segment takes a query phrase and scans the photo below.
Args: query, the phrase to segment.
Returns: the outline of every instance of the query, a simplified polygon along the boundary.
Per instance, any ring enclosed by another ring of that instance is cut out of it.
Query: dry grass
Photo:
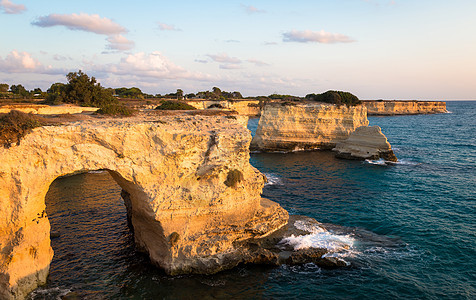
[[[0,117],[0,145],[3,145],[5,147],[9,147],[13,144],[18,144],[21,138],[30,132],[34,128],[43,126],[49,123],[46,119],[36,115],[23,113],[23,112],[13,110],[8,113]]]

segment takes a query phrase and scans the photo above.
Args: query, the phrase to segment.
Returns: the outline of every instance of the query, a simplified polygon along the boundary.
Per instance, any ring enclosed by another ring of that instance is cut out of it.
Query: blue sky
[[[66,82],[65,74],[81,69],[89,75],[94,76],[106,87],[136,86],[149,93],[170,93],[181,87],[186,93],[212,89],[213,85],[228,91],[240,91],[244,96],[265,95],[276,93],[299,95],[323,92],[330,89],[350,91],[362,99],[476,99],[476,0],[392,0],[236,1],[55,1],[0,0],[0,26],[3,30],[0,45],[0,82],[23,85],[29,89],[39,87],[45,90],[54,82]]]

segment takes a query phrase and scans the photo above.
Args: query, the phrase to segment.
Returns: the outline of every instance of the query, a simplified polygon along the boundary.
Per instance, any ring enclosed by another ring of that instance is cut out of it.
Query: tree
[[[10,88],[10,90],[13,94],[18,95],[24,98],[27,98],[29,96],[29,92],[20,84],[16,85],[12,85]]]
[[[338,105],[344,104],[350,106],[354,106],[361,103],[361,101],[354,95],[348,92],[338,91],[327,91],[327,92],[320,94],[308,94],[305,98],[312,101],[322,102],[335,104]]]
[[[91,106],[102,107],[106,105],[114,103],[117,101],[113,96],[112,90],[105,89],[98,83],[94,77],[90,77],[80,70],[77,72],[71,72],[67,74],[68,85],[59,83],[53,85],[48,91],[47,101],[51,103],[58,104],[63,102],[76,104],[84,106]]]
[[[9,85],[5,83],[1,83],[0,86],[0,93],[4,93],[8,92],[9,88]]]
[[[64,102],[66,97],[66,85],[62,83],[55,83],[51,85],[51,87],[47,90],[47,94],[46,101],[51,104],[59,104]]]
[[[183,90],[179,89],[177,89],[176,96],[177,96],[177,100],[182,100],[183,98]]]

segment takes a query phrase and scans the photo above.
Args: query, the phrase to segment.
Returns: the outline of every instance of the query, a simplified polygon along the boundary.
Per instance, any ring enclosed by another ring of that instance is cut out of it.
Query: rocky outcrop
[[[357,128],[346,140],[339,142],[333,150],[337,152],[336,156],[341,158],[354,159],[367,159],[376,160],[381,158],[387,161],[397,162],[397,159],[386,137],[382,132],[380,126],[363,126]]]
[[[8,105],[0,106],[0,113],[8,113],[12,110],[20,111],[25,113],[40,114],[44,115],[67,114],[92,113],[98,110],[100,108],[88,107],[84,107],[72,105],[64,104],[66,105],[51,106],[47,105],[31,104],[17,104],[13,105]]]
[[[447,113],[446,103],[441,101],[387,101],[380,100],[376,101],[362,101],[362,104],[366,107],[368,111],[368,115],[401,115],[424,114]]]
[[[336,143],[345,139],[358,127],[368,125],[367,114],[366,108],[360,105],[348,107],[344,105],[338,106],[330,104],[316,103],[312,104],[300,104],[290,105],[272,104],[264,106],[256,133],[252,141],[251,146],[251,150],[270,151],[289,151],[319,149],[331,149],[335,147]]]
[[[51,183],[60,176],[92,170],[107,170],[124,191],[137,247],[148,253],[152,262],[164,269],[169,274],[192,273],[211,273],[256,259],[247,248],[250,240],[269,235],[287,223],[288,215],[279,205],[260,196],[264,182],[263,175],[249,164],[249,147],[251,136],[239,117],[174,115],[170,116],[116,120],[110,119],[91,120],[58,126],[43,126],[35,129],[9,148],[0,148],[0,299],[22,299],[31,290],[45,282],[53,254],[50,242],[50,225],[45,210],[45,196]]]
[[[251,116],[259,116],[261,111],[260,102],[259,100],[242,100],[236,99],[238,100],[186,100],[185,102],[190,105],[198,109],[221,108],[230,110],[235,111],[240,115]]]

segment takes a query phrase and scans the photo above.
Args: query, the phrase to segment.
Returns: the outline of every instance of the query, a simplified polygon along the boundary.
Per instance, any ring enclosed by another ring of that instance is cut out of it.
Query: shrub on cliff
[[[6,147],[10,147],[14,143],[19,143],[20,139],[27,134],[34,128],[43,126],[47,124],[46,119],[40,117],[32,114],[27,114],[16,110],[12,110],[0,118],[0,145]]]
[[[84,106],[100,107],[98,113],[112,115],[131,116],[133,111],[121,104],[119,102],[113,95],[114,90],[104,88],[98,83],[94,77],[90,77],[80,70],[77,72],[71,72],[66,75],[68,82],[67,84],[59,83],[54,83],[47,91],[46,103],[51,104],[69,103]]]
[[[100,108],[97,112],[99,114],[107,115],[122,116],[129,116],[133,115],[134,111],[130,108],[122,104],[118,103],[114,103],[112,104],[104,105],[104,106]]]
[[[348,92],[338,91],[328,91],[321,94],[309,94],[304,97],[308,100],[319,102],[330,103],[338,105],[344,104],[350,106],[354,106],[362,103],[355,95]]]
[[[227,175],[227,177],[224,183],[225,183],[226,186],[235,188],[237,185],[239,183],[244,180],[244,178],[243,174],[240,170],[234,169],[235,170],[230,170]]]
[[[168,101],[165,101],[160,105],[155,108],[158,110],[195,110],[196,108],[186,103],[178,101],[166,100]]]

